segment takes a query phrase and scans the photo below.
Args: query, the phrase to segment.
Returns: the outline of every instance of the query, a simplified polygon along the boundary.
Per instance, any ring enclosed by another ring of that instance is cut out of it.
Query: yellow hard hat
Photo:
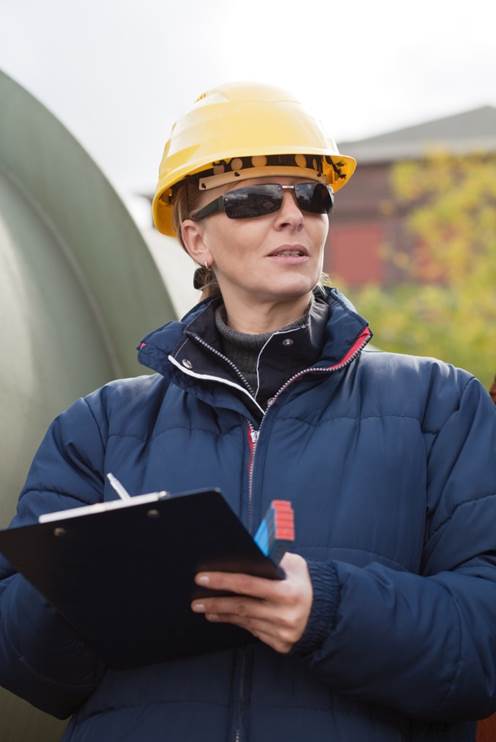
[[[166,142],[159,171],[159,178],[152,205],[154,223],[160,232],[173,237],[176,233],[173,222],[173,187],[189,176],[208,171],[209,177],[200,187],[207,188],[231,181],[243,171],[243,177],[256,177],[264,172],[260,169],[268,164],[284,166],[284,173],[289,173],[288,155],[293,157],[293,172],[304,175],[314,171],[336,191],[343,187],[352,175],[356,167],[354,158],[340,154],[335,142],[324,134],[318,122],[304,110],[299,101],[282,89],[266,85],[242,82],[227,84],[204,93],[198,97],[193,108],[173,125],[170,137]],[[269,173],[274,175],[274,166]]]

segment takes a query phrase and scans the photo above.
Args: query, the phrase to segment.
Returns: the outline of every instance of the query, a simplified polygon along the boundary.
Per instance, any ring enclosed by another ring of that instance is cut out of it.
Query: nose
[[[303,227],[304,217],[297,203],[294,195],[294,191],[285,190],[283,193],[283,200],[280,208],[276,216],[276,223],[275,225],[277,229],[283,229],[289,227],[291,230],[298,231]]]

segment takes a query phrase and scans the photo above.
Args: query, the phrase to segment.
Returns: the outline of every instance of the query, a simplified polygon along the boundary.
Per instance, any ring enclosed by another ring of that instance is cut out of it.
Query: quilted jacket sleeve
[[[63,719],[74,711],[93,690],[103,671],[103,666],[67,623],[23,577],[15,572],[5,558],[0,556],[0,684],[43,710]],[[99,428],[87,401],[80,400],[54,421],[43,440],[32,465],[18,504],[17,514],[11,525],[20,526],[36,522],[40,513],[65,509],[99,501],[102,493],[103,443]]]
[[[319,677],[339,692],[396,709],[409,716],[430,720],[478,719],[488,715],[496,709],[496,410],[486,392],[474,378],[464,385],[459,402],[446,418],[430,448],[428,464],[429,484],[424,556],[421,574],[396,570],[374,563],[362,568],[341,562],[309,562],[314,591],[314,602],[307,630],[292,652],[302,657]]]

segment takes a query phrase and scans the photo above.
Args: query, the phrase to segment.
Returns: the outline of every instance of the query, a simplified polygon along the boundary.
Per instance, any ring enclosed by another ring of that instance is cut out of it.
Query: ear
[[[212,262],[212,255],[205,242],[204,237],[204,231],[201,224],[190,219],[185,219],[181,225],[181,234],[184,245],[188,253],[196,263],[205,266],[210,266]]]

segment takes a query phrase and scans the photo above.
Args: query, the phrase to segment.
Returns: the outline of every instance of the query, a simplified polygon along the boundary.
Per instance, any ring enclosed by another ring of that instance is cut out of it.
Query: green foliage
[[[361,289],[348,292],[362,314],[367,317],[375,334],[375,343],[384,349],[414,354],[434,356],[468,369],[488,387],[496,371],[496,160],[481,155],[455,156],[444,153],[434,153],[422,161],[400,163],[392,169],[392,186],[393,200],[387,212],[405,214],[407,243],[399,249],[385,246],[384,257],[399,275],[399,282],[389,286],[368,285]]]

